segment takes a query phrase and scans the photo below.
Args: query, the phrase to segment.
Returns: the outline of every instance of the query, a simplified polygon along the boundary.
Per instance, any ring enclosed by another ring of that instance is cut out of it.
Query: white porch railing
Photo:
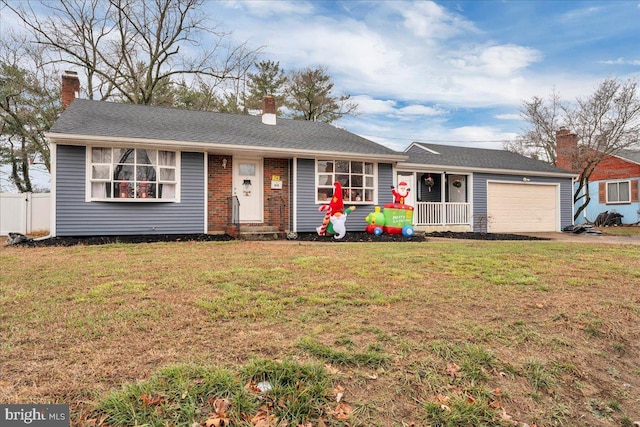
[[[414,212],[414,225],[462,225],[471,224],[471,207],[469,203],[459,203],[421,202],[417,202]]]

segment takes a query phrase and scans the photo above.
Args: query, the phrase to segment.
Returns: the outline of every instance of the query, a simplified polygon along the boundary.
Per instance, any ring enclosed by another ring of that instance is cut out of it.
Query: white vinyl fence
[[[4,193],[0,193],[0,235],[6,236],[10,232],[15,232],[26,234],[36,231],[46,231],[50,230],[51,201],[50,193],[22,193],[16,194]]]

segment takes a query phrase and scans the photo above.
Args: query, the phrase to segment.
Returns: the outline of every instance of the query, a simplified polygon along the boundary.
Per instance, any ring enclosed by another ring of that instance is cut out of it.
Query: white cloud
[[[393,112],[397,101],[390,100],[386,100],[374,99],[372,97],[364,95],[360,95],[352,97],[352,99],[358,106],[358,110],[357,110],[359,114],[389,114]]]
[[[493,116],[497,119],[502,120],[522,120],[522,117],[518,114],[500,114]]]
[[[515,72],[527,67],[533,63],[539,61],[542,57],[541,52],[527,47],[511,45],[493,46],[484,49],[480,54],[480,60],[482,68],[492,75],[499,76],[506,76],[514,74]]]
[[[451,104],[457,106],[491,105],[520,103],[522,90],[532,86],[525,75],[531,65],[543,59],[539,50],[514,44],[484,43],[468,43],[466,39],[477,37],[480,32],[474,24],[446,8],[432,2],[372,2],[364,18],[346,13],[305,15],[284,14],[277,20],[262,20],[255,22],[248,14],[236,17],[235,35],[240,39],[252,38],[263,42],[266,47],[266,56],[278,60],[285,69],[325,65],[334,80],[336,92],[370,96],[373,100],[392,99],[413,104]],[[383,106],[375,106],[363,99],[361,113],[371,108],[375,111]],[[440,111],[424,109],[419,114],[434,114]]]
[[[421,105],[409,105],[411,106],[404,107],[397,110],[398,115],[426,116],[439,116],[447,113],[445,111],[438,108]]]
[[[403,26],[420,38],[429,40],[432,39],[446,39],[467,32],[478,32],[478,29],[472,23],[460,16],[451,12],[434,2],[428,1],[424,2],[412,3],[401,2],[397,6],[404,19]]]
[[[599,61],[599,63],[613,65],[640,65],[640,60],[634,60],[622,58],[618,58],[615,60],[605,60]]]
[[[240,1],[230,1],[226,2],[228,7],[240,9],[249,14],[263,18],[270,16],[294,15],[294,14],[298,16],[311,14],[314,10],[313,6],[311,3],[304,1],[285,1],[287,0],[274,1],[256,0],[258,1],[246,0]]]

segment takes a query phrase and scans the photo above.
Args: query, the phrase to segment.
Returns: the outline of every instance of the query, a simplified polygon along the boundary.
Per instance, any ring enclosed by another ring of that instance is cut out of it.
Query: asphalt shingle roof
[[[488,170],[506,170],[550,173],[571,174],[571,172],[557,168],[544,162],[536,160],[514,153],[502,150],[475,148],[419,143],[415,143],[404,152],[410,157],[405,163],[469,168]],[[420,147],[437,152],[433,153],[425,150]]]
[[[153,139],[186,143],[193,142],[254,147],[299,150],[309,150],[321,152],[341,152],[357,154],[389,156],[402,156],[402,154],[367,139],[325,123],[277,118],[277,125],[263,125],[261,116],[196,111],[89,100],[76,99],[64,112],[50,130],[49,134],[64,134],[108,137]]]
[[[636,150],[624,149],[625,150],[620,150],[617,154],[618,157],[625,159],[630,160],[636,163],[640,164],[640,150]]]

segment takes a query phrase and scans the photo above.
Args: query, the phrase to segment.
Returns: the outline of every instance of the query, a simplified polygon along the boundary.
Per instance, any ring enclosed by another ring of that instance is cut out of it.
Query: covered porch
[[[416,229],[427,231],[472,231],[473,227],[472,221],[473,217],[471,198],[471,191],[472,175],[441,172],[430,172],[398,172],[398,182],[405,181],[409,184],[412,191],[410,203],[414,204],[414,225]]]

